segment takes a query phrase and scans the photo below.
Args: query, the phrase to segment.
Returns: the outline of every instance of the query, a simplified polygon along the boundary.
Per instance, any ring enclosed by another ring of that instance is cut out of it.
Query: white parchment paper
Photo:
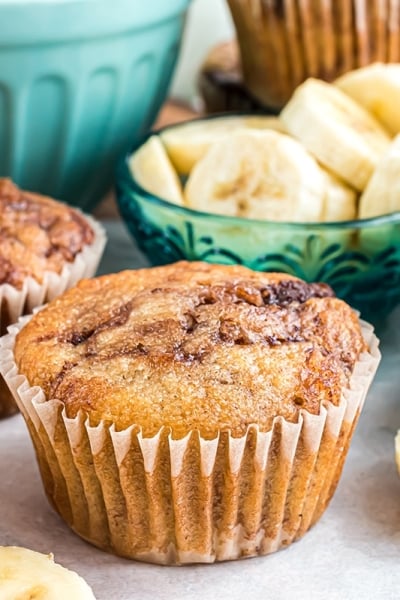
[[[266,557],[230,563],[189,567],[161,567],[128,561],[108,555],[85,543],[67,528],[49,506],[43,492],[30,440],[21,416],[0,422],[0,544],[23,545],[42,552],[53,552],[57,561],[79,572],[92,586],[98,600],[262,600],[382,600],[400,598],[400,480],[395,469],[393,436],[400,425],[400,310],[396,310],[381,335],[383,359],[375,381],[369,394],[349,454],[340,485],[330,506],[321,520],[302,540],[279,553]],[[101,272],[141,266],[145,263],[119,224],[111,224],[107,227],[110,239],[109,248],[101,267]]]

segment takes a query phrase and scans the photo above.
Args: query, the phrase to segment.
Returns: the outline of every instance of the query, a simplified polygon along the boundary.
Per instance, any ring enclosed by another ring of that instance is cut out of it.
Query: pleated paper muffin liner
[[[338,406],[327,403],[316,416],[302,409],[296,424],[277,416],[269,432],[261,432],[256,425],[250,425],[244,437],[235,438],[224,430],[213,440],[203,439],[197,431],[191,431],[184,439],[173,439],[169,428],[162,428],[154,437],[146,438],[136,425],[120,432],[103,422],[93,428],[83,414],[68,419],[61,401],[46,401],[42,388],[30,386],[25,376],[19,373],[13,355],[15,336],[29,317],[10,329],[10,334],[0,339],[0,369],[26,420],[36,452],[46,494],[54,508],[71,528],[83,538],[102,549],[130,558],[163,564],[206,563],[267,554],[283,548],[301,537],[318,519],[325,509],[337,485],[353,432],[380,358],[378,343],[371,326],[362,322],[363,332],[370,352],[362,354]]]
[[[265,2],[265,0],[228,0],[241,49],[244,77],[249,90],[268,107],[281,108],[289,99],[295,88],[308,77],[315,77],[330,81],[348,71],[377,61],[386,62],[400,61],[400,0],[385,2],[381,0],[290,0]]]
[[[0,284],[0,334],[6,333],[8,326],[18,321],[19,316],[31,313],[34,308],[50,301],[77,283],[80,279],[93,276],[96,272],[99,263],[106,243],[106,235],[102,226],[91,217],[85,214],[84,217],[94,231],[94,239],[92,243],[86,245],[81,252],[76,255],[74,261],[65,264],[60,274],[49,271],[45,273],[41,283],[30,277],[26,278],[20,290],[9,284]],[[17,407],[4,382],[0,376],[0,419],[17,412]]]

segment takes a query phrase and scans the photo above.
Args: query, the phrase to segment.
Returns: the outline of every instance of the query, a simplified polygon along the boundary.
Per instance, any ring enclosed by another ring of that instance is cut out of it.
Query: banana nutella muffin
[[[105,242],[103,230],[89,217],[85,216],[80,212],[50,198],[21,190],[8,179],[0,179],[0,330],[3,335],[10,324],[15,322],[19,316],[29,313],[37,306],[53,298],[73,285],[81,278],[93,275],[97,268]],[[16,406],[5,389],[4,383],[0,381],[0,418],[15,412]]]
[[[0,370],[16,396],[32,434],[47,495],[57,511],[78,534],[100,547],[128,557],[162,563],[210,562],[270,553],[298,539],[322,514],[337,484],[350,439],[378,361],[377,341],[369,327],[360,323],[356,314],[324,284],[309,284],[284,274],[251,272],[247,268],[183,262],[164,267],[125,272],[82,281],[1,340],[2,356]]]

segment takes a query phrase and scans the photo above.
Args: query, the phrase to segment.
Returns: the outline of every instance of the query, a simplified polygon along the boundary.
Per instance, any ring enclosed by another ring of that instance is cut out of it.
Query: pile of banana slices
[[[378,216],[400,210],[400,98],[400,64],[376,64],[347,73],[333,84],[310,78],[298,87],[279,117],[247,116],[220,117],[192,122],[164,130],[160,136],[153,135],[130,159],[130,169],[137,182],[149,192],[170,202],[196,210],[224,215],[264,220],[298,222],[333,222]]]

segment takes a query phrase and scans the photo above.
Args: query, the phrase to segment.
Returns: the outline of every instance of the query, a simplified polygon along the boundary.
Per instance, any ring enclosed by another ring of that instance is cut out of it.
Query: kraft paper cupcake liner
[[[84,215],[85,219],[90,225],[94,232],[94,240],[90,245],[86,245],[82,251],[76,255],[74,261],[65,265],[60,273],[46,272],[41,283],[30,277],[26,278],[21,289],[16,288],[9,284],[0,284],[0,334],[6,333],[8,326],[16,322],[20,316],[31,313],[34,308],[50,301],[77,283],[80,279],[93,276],[96,271],[106,243],[106,235],[102,226],[90,216]],[[17,407],[1,377],[0,378],[0,419],[17,412]]]
[[[290,0],[266,2],[262,0],[228,0],[241,49],[244,77],[248,88],[262,103],[279,109],[288,101],[294,89],[308,77],[316,77],[330,81],[350,70],[375,62],[396,62],[400,60],[400,0],[385,2],[381,0]]]
[[[283,548],[301,537],[321,516],[336,488],[352,434],[380,359],[377,340],[370,325],[362,323],[363,332],[370,350],[361,356],[338,407],[328,403],[321,407],[319,416],[301,410],[297,424],[276,417],[269,432],[261,432],[256,425],[250,425],[244,437],[235,438],[225,431],[212,440],[204,439],[194,430],[182,439],[173,439],[169,428],[163,428],[153,437],[145,438],[137,425],[121,431],[102,422],[94,428],[81,413],[75,418],[68,418],[60,400],[46,401],[42,388],[30,386],[25,376],[19,374],[13,355],[15,336],[30,317],[25,317],[0,340],[0,369],[26,420],[35,448],[46,493],[55,510],[78,535],[102,549],[130,558],[163,564],[206,563],[267,554]]]

